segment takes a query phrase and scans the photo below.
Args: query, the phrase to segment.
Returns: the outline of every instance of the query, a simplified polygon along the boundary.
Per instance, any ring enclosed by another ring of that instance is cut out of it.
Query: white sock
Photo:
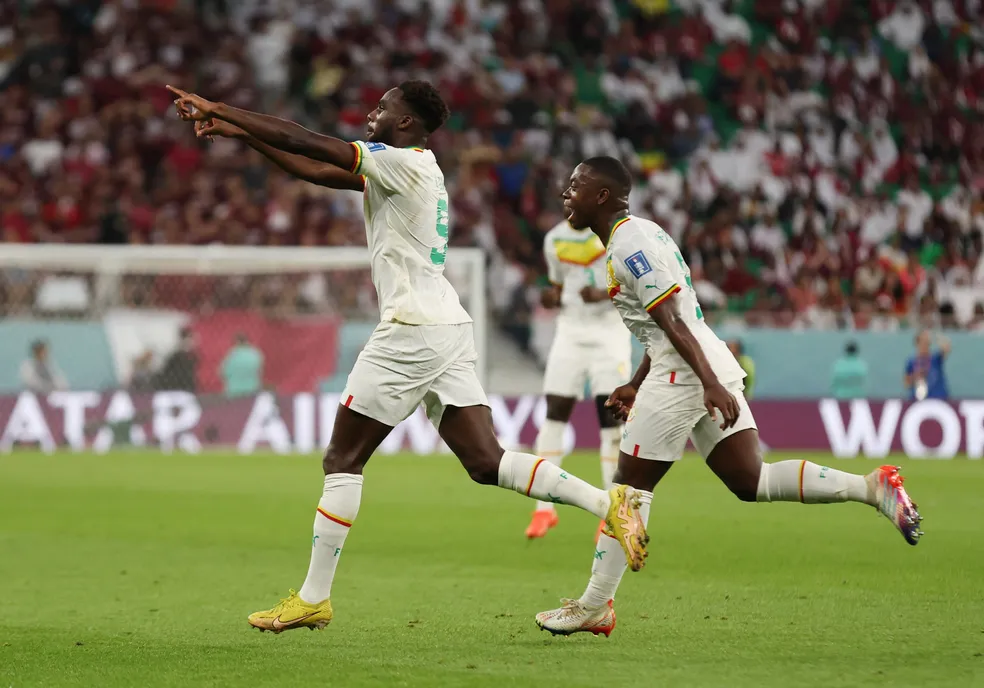
[[[596,546],[592,568],[592,574],[587,587],[580,599],[581,603],[590,608],[601,607],[614,597],[622,577],[628,567],[623,549],[617,540],[602,533]],[[635,490],[641,501],[640,515],[644,523],[648,524],[653,493],[641,490]]]
[[[870,493],[864,476],[844,472],[803,460],[788,460],[774,463],[763,463],[757,489],[757,502],[789,501],[807,503],[829,503],[851,501],[874,505],[874,495]]]
[[[618,467],[619,448],[621,440],[622,430],[621,426],[611,428],[602,428],[600,432],[600,452],[602,479],[602,486],[606,489],[611,489],[614,484],[614,476]]]
[[[352,524],[358,514],[363,484],[363,476],[352,474],[332,474],[325,477],[323,494],[319,502],[315,517],[311,558],[308,573],[299,594],[303,601],[314,604],[329,598],[333,579],[343,545]]]
[[[546,419],[541,427],[536,440],[535,450],[538,455],[557,466],[561,466],[564,457],[563,444],[567,423]],[[555,511],[554,503],[545,501],[537,501],[536,510]]]
[[[498,483],[500,487],[510,489],[535,499],[576,506],[590,512],[602,519],[606,517],[611,502],[607,491],[599,489],[564,471],[559,467],[542,458],[528,454],[506,451],[501,460],[498,473]]]

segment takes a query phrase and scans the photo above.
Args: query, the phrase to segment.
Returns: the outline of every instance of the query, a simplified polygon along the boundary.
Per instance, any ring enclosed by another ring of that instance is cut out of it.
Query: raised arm
[[[319,162],[298,154],[287,153],[261,142],[234,125],[220,120],[196,121],[196,135],[202,138],[216,136],[239,139],[262,154],[279,167],[292,176],[314,184],[330,188],[360,191],[364,191],[364,179],[359,176],[328,163]]]
[[[285,152],[298,154],[320,161],[329,163],[345,170],[352,170],[356,161],[355,147],[345,141],[311,131],[296,123],[284,119],[240,109],[221,103],[209,101],[195,94],[190,94],[174,87],[166,87],[177,96],[175,103],[180,117],[188,121],[202,121],[216,118],[230,123],[240,128],[260,142]]]

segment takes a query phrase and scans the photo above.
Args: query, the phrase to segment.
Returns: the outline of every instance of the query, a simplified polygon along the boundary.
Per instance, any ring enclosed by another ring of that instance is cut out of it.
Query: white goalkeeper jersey
[[[584,287],[589,286],[605,289],[606,281],[606,250],[600,239],[590,229],[576,230],[565,220],[554,227],[545,235],[543,248],[550,282],[561,287],[561,306],[557,321],[557,337],[561,337],[574,344],[603,344],[617,337],[630,337],[615,308],[607,301],[588,303],[583,300],[580,293]]]
[[[457,294],[443,273],[449,237],[449,209],[443,174],[432,152],[418,148],[400,149],[373,142],[358,141],[352,144],[357,154],[353,171],[365,178],[364,209],[372,279],[378,295],[381,320],[415,325],[461,324],[473,321],[461,305]]]
[[[625,324],[638,340],[644,344],[651,360],[650,376],[677,384],[701,384],[697,376],[676,350],[649,314],[651,310],[676,294],[680,314],[701,347],[712,369],[722,384],[744,379],[745,373],[725,344],[706,324],[692,284],[690,270],[672,238],[658,225],[653,222],[630,216],[620,220],[614,225],[607,247],[607,284],[608,292]]]

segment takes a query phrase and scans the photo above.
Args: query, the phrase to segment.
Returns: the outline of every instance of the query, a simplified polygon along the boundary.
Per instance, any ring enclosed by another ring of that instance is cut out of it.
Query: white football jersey
[[[700,345],[712,369],[722,384],[745,378],[744,372],[726,345],[706,324],[692,284],[690,270],[672,238],[658,224],[632,216],[619,220],[613,228],[607,247],[607,284],[608,292],[625,324],[638,340],[644,344],[651,360],[650,377],[660,377],[677,384],[700,384],[699,379],[651,317],[650,311],[676,293],[680,315]]]
[[[459,324],[473,321],[461,305],[457,294],[443,274],[449,236],[449,209],[443,174],[432,152],[418,148],[400,149],[373,142],[358,141],[352,144],[357,152],[353,172],[365,177],[364,210],[372,279],[378,295],[381,320],[415,325]]]
[[[565,220],[554,227],[545,235],[543,248],[550,282],[561,287],[561,307],[557,322],[557,336],[567,338],[573,343],[603,342],[614,337],[630,337],[617,312],[608,301],[585,303],[579,292],[586,286],[606,289],[606,251],[602,242],[590,229],[576,230]]]

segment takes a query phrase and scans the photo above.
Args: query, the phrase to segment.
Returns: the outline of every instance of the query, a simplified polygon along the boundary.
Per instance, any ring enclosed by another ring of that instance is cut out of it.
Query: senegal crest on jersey
[[[615,299],[614,298],[620,291],[620,284],[615,276],[613,267],[610,255],[607,261],[607,275],[606,279],[609,298]]]

